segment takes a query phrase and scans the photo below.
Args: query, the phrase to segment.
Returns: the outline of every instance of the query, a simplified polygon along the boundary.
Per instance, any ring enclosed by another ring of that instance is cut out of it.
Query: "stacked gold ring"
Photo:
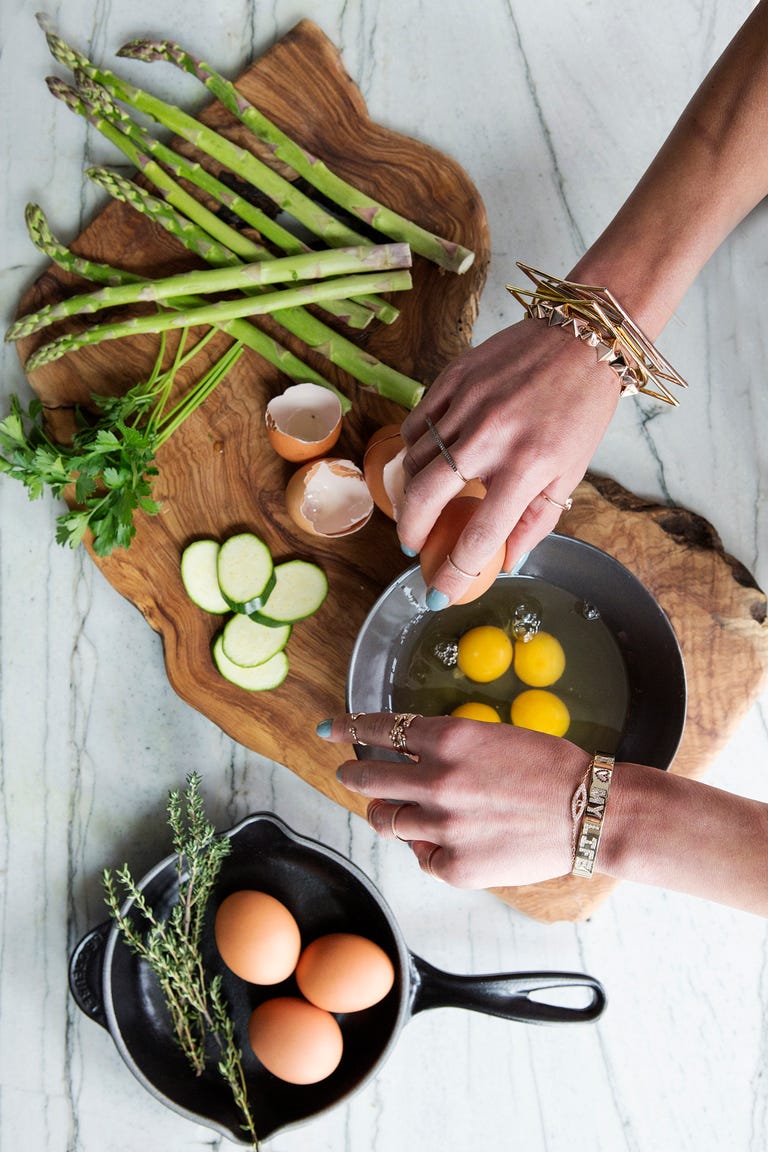
[[[396,715],[389,735],[394,750],[407,755],[411,755],[407,746],[407,741],[406,730],[419,714],[404,713]]]

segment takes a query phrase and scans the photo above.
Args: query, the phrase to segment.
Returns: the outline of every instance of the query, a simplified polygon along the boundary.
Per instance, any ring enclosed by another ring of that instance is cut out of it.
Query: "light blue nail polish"
[[[326,739],[330,736],[332,728],[332,722],[330,719],[326,719],[317,724],[316,732],[319,737]]]
[[[402,551],[407,557],[412,558],[416,557],[418,553],[414,550],[401,543],[400,546]]]
[[[426,607],[432,611],[438,611],[443,609],[449,604],[450,600],[449,596],[435,588],[430,588],[427,593],[426,598]]]

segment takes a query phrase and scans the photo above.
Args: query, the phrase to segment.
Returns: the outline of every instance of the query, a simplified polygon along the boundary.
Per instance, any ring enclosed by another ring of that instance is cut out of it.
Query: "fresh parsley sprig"
[[[134,515],[138,511],[155,516],[161,507],[152,495],[152,482],[159,472],[155,462],[156,451],[207,397],[242,354],[242,346],[235,342],[170,410],[167,405],[178,370],[200,352],[213,334],[213,330],[186,352],[187,331],[183,335],[169,369],[161,370],[166,345],[163,339],[150,379],[135,385],[119,397],[93,395],[94,412],[75,411],[79,427],[69,444],[56,443],[47,433],[42,402],[35,398],[25,412],[16,396],[10,396],[10,414],[0,422],[0,471],[25,485],[31,500],[41,497],[46,490],[69,501],[71,508],[57,518],[56,541],[76,548],[90,529],[95,554],[106,557],[115,548],[127,548],[136,534]]]

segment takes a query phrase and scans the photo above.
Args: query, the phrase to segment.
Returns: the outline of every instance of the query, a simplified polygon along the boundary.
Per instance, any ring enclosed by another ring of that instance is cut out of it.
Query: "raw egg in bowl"
[[[417,564],[407,570],[386,589],[371,610],[358,635],[347,673],[347,710],[354,713],[387,710],[495,720],[565,737],[589,752],[599,751],[666,770],[675,756],[684,728],[687,698],[685,671],[680,647],[670,621],[653,596],[635,576],[610,555],[578,539],[552,534],[540,543],[513,574],[501,574],[478,599],[433,613],[425,608],[425,582]],[[397,753],[357,746],[357,756],[398,759]]]

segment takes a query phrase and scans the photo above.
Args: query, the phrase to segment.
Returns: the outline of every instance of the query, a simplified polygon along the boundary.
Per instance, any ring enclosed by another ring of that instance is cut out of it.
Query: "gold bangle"
[[[529,318],[546,320],[549,326],[561,326],[596,350],[598,361],[607,363],[619,377],[622,396],[642,392],[675,406],[679,403],[666,386],[664,380],[686,389],[687,383],[658,351],[650,340],[630,318],[607,288],[579,284],[547,275],[518,261],[517,266],[534,282],[535,290],[522,289],[507,285],[507,289],[524,308]]]
[[[608,794],[615,762],[614,757],[595,752],[590,765],[590,780],[587,801],[576,846],[574,862],[572,868],[572,875],[591,878],[595,868],[606,808]]]

